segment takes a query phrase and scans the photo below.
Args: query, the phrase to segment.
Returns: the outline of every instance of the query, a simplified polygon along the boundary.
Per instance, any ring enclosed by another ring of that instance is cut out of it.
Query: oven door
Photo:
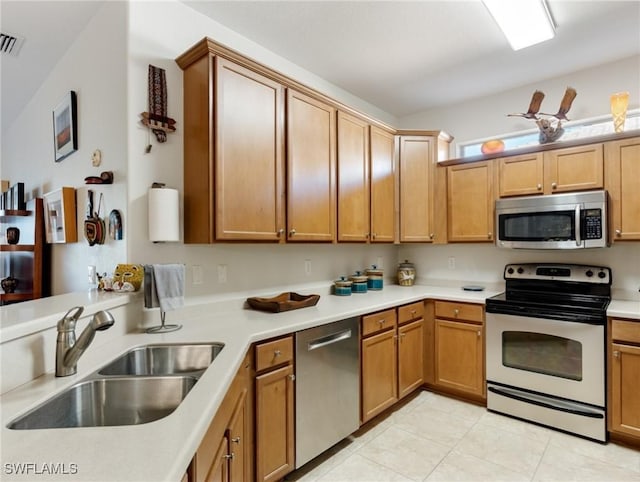
[[[503,314],[486,313],[486,364],[487,380],[501,384],[602,407],[605,407],[605,342],[604,325],[598,325]]]

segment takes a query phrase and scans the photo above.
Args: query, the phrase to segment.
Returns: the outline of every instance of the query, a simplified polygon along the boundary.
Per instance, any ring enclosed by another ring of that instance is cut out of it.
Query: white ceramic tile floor
[[[485,408],[428,392],[421,392],[385,416],[378,418],[287,477],[286,481],[314,482],[331,481],[342,482],[423,481],[427,482],[456,481],[523,481],[558,482],[565,481],[640,482],[640,451],[635,450],[611,443],[604,445],[489,412]]]

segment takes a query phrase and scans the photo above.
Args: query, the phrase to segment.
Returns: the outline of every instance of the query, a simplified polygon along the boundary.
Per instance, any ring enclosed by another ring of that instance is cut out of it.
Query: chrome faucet
[[[113,325],[115,320],[109,311],[100,311],[95,313],[87,326],[76,340],[75,329],[76,323],[85,309],[79,305],[69,310],[65,315],[57,324],[56,363],[56,370],[55,375],[58,377],[73,375],[77,372],[77,362],[80,357],[93,340],[96,331],[102,331],[107,329]]]

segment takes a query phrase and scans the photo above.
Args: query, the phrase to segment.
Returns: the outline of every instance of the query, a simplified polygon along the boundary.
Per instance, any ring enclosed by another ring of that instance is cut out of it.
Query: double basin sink
[[[172,413],[184,399],[203,373],[218,355],[224,346],[220,343],[202,344],[153,344],[133,348],[104,366],[91,375],[9,423],[7,428],[16,430],[33,429],[135,425],[155,421]]]

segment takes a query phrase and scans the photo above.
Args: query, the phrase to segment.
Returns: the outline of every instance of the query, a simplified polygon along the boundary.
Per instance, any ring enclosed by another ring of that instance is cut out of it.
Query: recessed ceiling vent
[[[25,39],[16,35],[5,33],[0,32],[0,52],[3,54],[9,54],[15,56],[17,56],[23,44]]]

